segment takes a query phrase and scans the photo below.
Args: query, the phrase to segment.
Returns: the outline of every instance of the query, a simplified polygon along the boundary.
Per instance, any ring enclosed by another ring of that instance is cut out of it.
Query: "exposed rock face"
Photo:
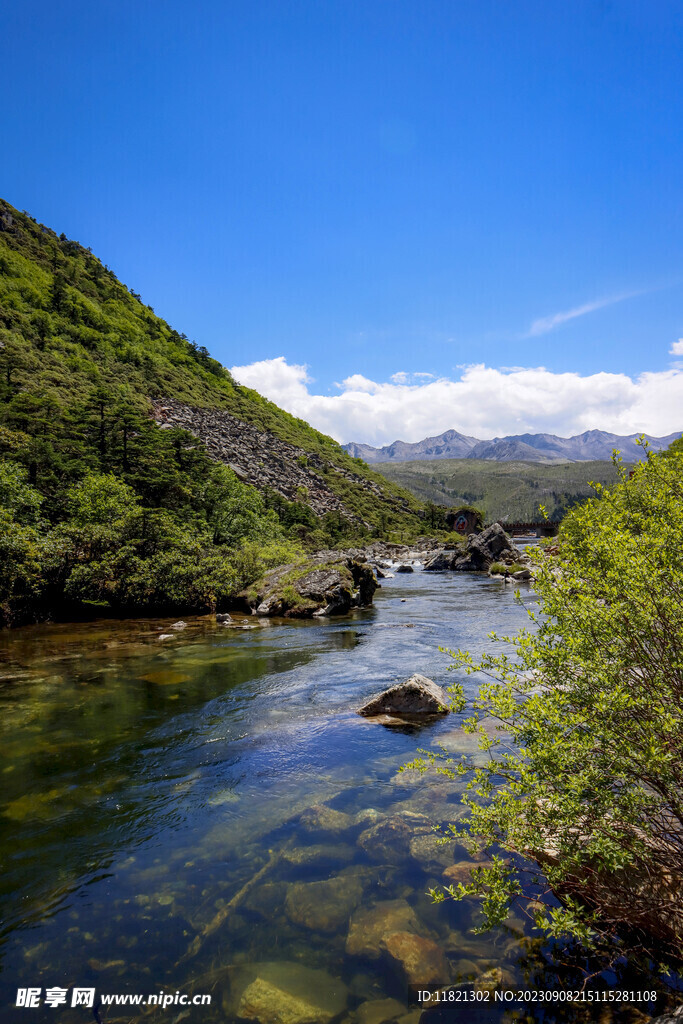
[[[449,699],[446,693],[431,680],[417,673],[404,682],[392,687],[370,700],[359,709],[358,713],[366,718],[380,715],[407,716],[421,715],[425,716],[447,714]]]
[[[345,1010],[348,999],[348,990],[341,980],[332,977],[324,971],[307,968],[295,962],[282,961],[253,964],[236,970],[231,977],[230,996],[224,1003],[224,1010],[231,1019],[235,1017],[260,1024],[328,1024]]]
[[[252,423],[241,420],[224,410],[194,407],[169,399],[153,403],[155,420],[162,427],[180,427],[192,433],[202,441],[212,458],[227,465],[241,478],[261,490],[272,489],[288,500],[301,500],[302,488],[306,491],[306,502],[318,517],[335,510],[349,519],[355,518],[342,501],[327,484],[323,474],[329,468],[324,458],[285,441]],[[334,472],[349,483],[361,485],[376,496],[378,501],[389,506],[399,504],[407,511],[410,506],[399,498],[389,500],[378,484],[355,473],[342,465],[334,464]]]
[[[325,553],[324,556],[335,559],[332,564],[321,562],[320,557],[312,558],[306,565],[287,565],[271,570],[253,590],[243,592],[239,601],[260,616],[310,617],[346,614],[354,607],[364,607],[372,604],[373,595],[379,585],[370,566],[338,553]]]

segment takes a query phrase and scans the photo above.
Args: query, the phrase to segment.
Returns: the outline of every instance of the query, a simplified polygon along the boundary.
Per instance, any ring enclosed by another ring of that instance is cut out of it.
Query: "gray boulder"
[[[447,714],[449,699],[446,693],[430,679],[419,674],[415,674],[406,681],[390,688],[370,700],[359,709],[358,713],[364,717],[372,717],[385,715],[400,716],[427,716]]]
[[[451,570],[458,555],[456,551],[452,550],[441,549],[437,551],[424,562],[424,571],[442,571]]]
[[[452,568],[457,571],[486,571],[493,562],[500,560],[507,554],[514,558],[522,556],[498,522],[494,523],[478,535],[469,535],[466,552],[455,559]]]
[[[400,564],[396,569],[396,573],[413,573],[415,568],[410,564]]]
[[[272,570],[257,584],[240,595],[237,602],[261,616],[277,616],[305,618],[347,614],[353,607],[365,607],[372,604],[373,596],[378,584],[371,566],[349,557],[335,557],[330,553],[330,562],[310,561],[296,565],[285,565]]]

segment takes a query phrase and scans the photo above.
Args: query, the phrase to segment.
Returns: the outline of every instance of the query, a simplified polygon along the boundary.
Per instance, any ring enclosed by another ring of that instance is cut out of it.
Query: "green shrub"
[[[683,451],[676,445],[669,452],[651,455],[609,492],[598,486],[596,497],[570,511],[562,525],[557,558],[536,554],[535,587],[543,602],[535,627],[513,638],[493,637],[508,650],[476,660],[465,651],[450,652],[458,669],[486,674],[466,725],[491,757],[484,767],[431,754],[415,763],[423,769],[429,764],[450,777],[465,776],[468,817],[450,833],[466,830],[485,844],[540,861],[524,866],[499,856],[470,883],[435,893],[436,899],[479,895],[488,926],[504,921],[511,901],[527,903],[536,923],[557,939],[570,937],[613,959],[628,953],[675,966],[683,957],[683,736]],[[548,885],[563,899],[560,907],[536,900]],[[452,688],[456,710],[469,707],[461,683]]]

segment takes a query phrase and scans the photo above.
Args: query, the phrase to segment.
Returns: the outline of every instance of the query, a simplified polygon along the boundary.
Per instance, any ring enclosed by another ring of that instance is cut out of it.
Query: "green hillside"
[[[214,607],[255,574],[258,564],[275,562],[292,543],[321,546],[399,531],[407,535],[420,530],[420,502],[345,452],[337,443],[238,383],[206,350],[171,328],[88,249],[49,230],[0,199],[0,508],[4,565],[0,572],[0,619],[10,620],[57,601],[104,601],[123,608]],[[178,426],[163,430],[151,417],[153,400],[169,399],[196,408],[222,410],[303,451],[301,463],[310,455],[326,488],[335,498],[337,512],[317,517],[306,503],[306,487],[292,501],[268,489],[262,493],[209,457],[202,442]]]
[[[465,459],[461,460],[424,460],[400,463],[380,463],[374,467],[389,480],[406,488],[423,501],[446,505],[473,504],[482,510],[487,521],[502,519],[511,522],[540,520],[539,506],[543,505],[551,520],[559,521],[570,506],[594,494],[590,481],[612,486],[617,480],[617,473],[612,463],[603,461],[545,464],[526,462],[499,462]]]

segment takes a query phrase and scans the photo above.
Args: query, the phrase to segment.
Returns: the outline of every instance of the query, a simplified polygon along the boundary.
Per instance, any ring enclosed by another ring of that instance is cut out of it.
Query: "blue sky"
[[[0,192],[8,201],[91,248],[166,319],[230,366],[246,367],[243,378],[344,440],[379,440],[454,427],[470,432],[476,391],[460,413],[454,391],[434,405],[434,415],[403,416],[406,400],[431,404],[433,380],[463,383],[475,363],[499,370],[502,393],[514,383],[505,367],[545,367],[564,398],[535,417],[522,407],[501,418],[499,398],[475,420],[480,435],[525,428],[569,431],[586,425],[668,431],[683,425],[683,391],[674,347],[683,333],[683,60],[683,8],[675,2],[504,0],[246,0],[238,2],[23,0],[0,11],[3,151]],[[565,376],[649,386],[637,399],[592,398],[580,417],[584,391],[561,391]],[[372,425],[336,416],[333,401],[326,419],[306,396],[343,399],[346,393],[375,395]],[[651,374],[665,383],[660,402]]]

